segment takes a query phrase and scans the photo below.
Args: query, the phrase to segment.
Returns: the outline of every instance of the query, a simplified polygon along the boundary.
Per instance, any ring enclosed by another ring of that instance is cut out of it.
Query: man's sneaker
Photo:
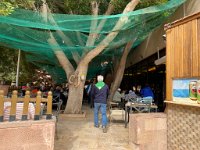
[[[101,127],[103,128],[103,133],[106,133],[107,131],[106,126]]]
[[[94,125],[94,127],[99,128],[99,125]]]

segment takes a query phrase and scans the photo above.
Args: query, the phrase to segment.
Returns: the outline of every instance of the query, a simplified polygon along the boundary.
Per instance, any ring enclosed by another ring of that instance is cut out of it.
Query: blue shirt
[[[149,86],[145,86],[147,87],[142,88],[140,92],[140,93],[142,97],[146,97],[151,96],[153,99],[154,97],[154,96],[153,92]]]

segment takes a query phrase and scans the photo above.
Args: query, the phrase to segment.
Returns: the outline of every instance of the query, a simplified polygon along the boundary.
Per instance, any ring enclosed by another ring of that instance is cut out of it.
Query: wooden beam
[[[175,21],[171,23],[165,24],[164,29],[164,30],[168,30],[175,27],[186,23],[195,19],[196,19],[200,18],[200,12],[193,14],[180,19]]]

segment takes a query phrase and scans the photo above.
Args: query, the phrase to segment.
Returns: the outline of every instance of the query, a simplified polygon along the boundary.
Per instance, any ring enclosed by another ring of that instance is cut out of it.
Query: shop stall
[[[165,27],[167,39],[166,40],[166,44],[167,48],[166,53],[167,58],[166,63],[166,101],[165,101],[167,105],[166,109],[167,117],[167,130],[168,128],[167,136],[168,150],[196,150],[200,149],[199,139],[200,137],[200,73],[200,12],[166,25]]]

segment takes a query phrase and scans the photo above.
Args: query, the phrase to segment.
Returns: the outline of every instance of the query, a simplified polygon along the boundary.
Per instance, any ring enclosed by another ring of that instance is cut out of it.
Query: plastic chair
[[[58,133],[57,128],[58,128],[57,125],[59,116],[61,109],[61,108],[63,101],[60,99],[58,102],[54,103],[52,103],[52,108],[53,106],[57,107],[57,108],[54,114],[56,118],[56,123],[55,132],[56,138],[58,138],[57,131]]]
[[[55,103],[59,102],[60,98],[60,93],[53,93],[53,98],[52,102]]]
[[[125,110],[119,106],[119,103],[115,103],[111,102],[110,105],[110,122],[113,120],[120,120],[124,121],[125,119]],[[116,107],[113,107],[114,106]]]
[[[56,117],[56,121],[58,121],[59,113],[60,115],[61,108],[63,101],[60,99],[58,102],[54,103],[52,103],[52,106],[55,106],[56,108],[55,114],[54,114]]]

